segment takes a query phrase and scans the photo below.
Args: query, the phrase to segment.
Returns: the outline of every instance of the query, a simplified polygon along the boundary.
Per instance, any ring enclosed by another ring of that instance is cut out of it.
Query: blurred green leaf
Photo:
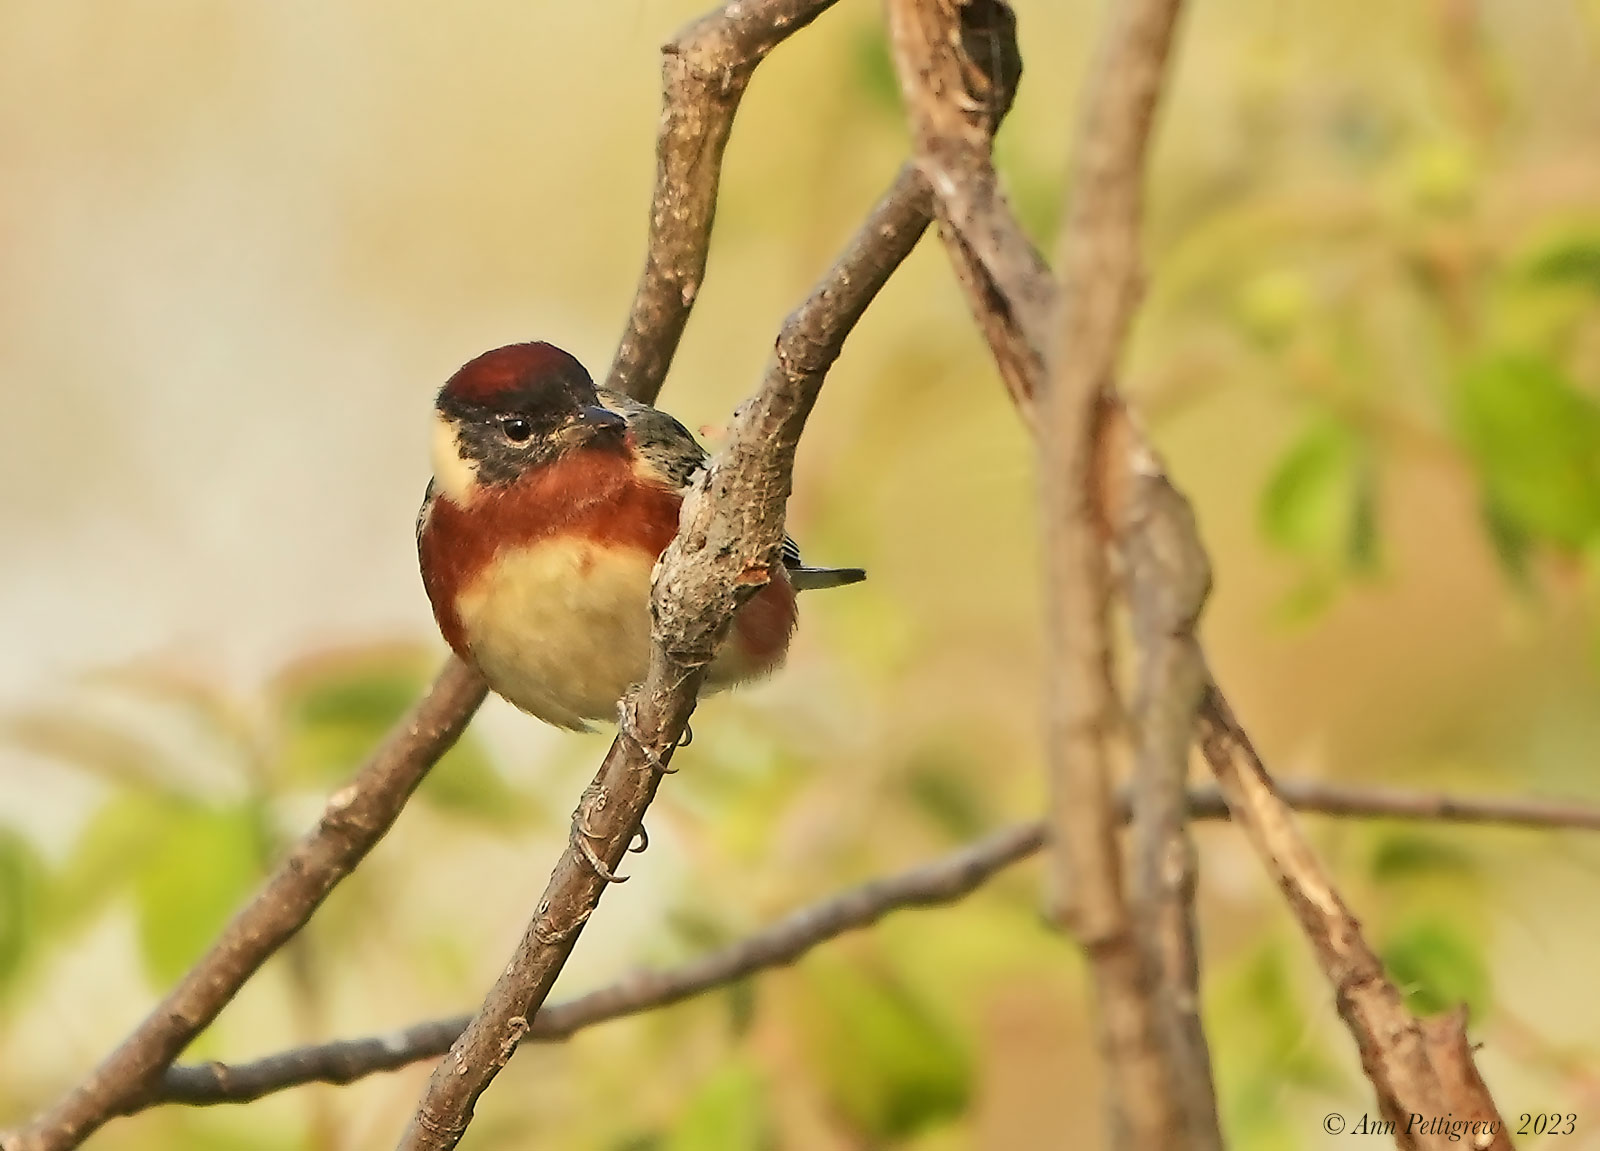
[[[1260,503],[1259,520],[1264,537],[1279,548],[1304,557],[1333,562],[1347,571],[1365,571],[1375,566],[1377,555],[1377,486],[1369,446],[1351,427],[1333,417],[1319,416],[1281,458],[1268,481]]]
[[[411,661],[381,656],[322,660],[294,669],[273,685],[283,734],[278,768],[285,780],[325,784],[342,780],[371,753],[386,732],[397,722],[425,686],[425,672]]]
[[[438,810],[506,827],[521,825],[543,814],[541,806],[528,795],[507,783],[479,742],[464,736],[450,752],[442,758],[417,790],[418,798]]]
[[[1504,355],[1482,361],[1466,372],[1456,395],[1457,419],[1463,439],[1477,464],[1487,499],[1508,524],[1534,537],[1570,550],[1580,549],[1600,532],[1600,405],[1574,388],[1555,365],[1537,357]]]
[[[39,929],[41,892],[44,882],[44,867],[32,845],[20,835],[7,828],[0,828],[0,992],[4,992],[21,970]]]
[[[148,856],[167,834],[169,824],[185,806],[171,797],[160,797],[144,791],[124,791],[103,804],[85,825],[53,883],[49,905],[52,927],[67,930],[100,913],[109,901],[121,894],[139,871]]]
[[[1375,882],[1384,883],[1421,878],[1448,878],[1475,879],[1480,871],[1475,858],[1457,843],[1431,836],[1404,831],[1386,834],[1379,840],[1370,864],[1370,874]]]
[[[1441,921],[1424,919],[1411,922],[1391,936],[1382,950],[1382,959],[1391,977],[1406,996],[1410,1008],[1421,1014],[1436,1014],[1466,1003],[1473,1018],[1481,1019],[1491,1000],[1491,978],[1481,953],[1481,944],[1455,925]]]
[[[627,1133],[612,1141],[608,1146],[608,1151],[661,1151],[665,1139],[660,1133],[649,1131],[636,1131]]]
[[[755,1068],[738,1062],[721,1069],[707,1080],[689,1100],[681,1118],[664,1144],[665,1151],[762,1151],[777,1145],[774,1125],[769,1110],[765,1084]]]
[[[904,984],[880,974],[871,973],[833,957],[813,956],[804,966],[806,993],[802,1026],[806,1029],[811,1067],[838,1113],[871,1139],[907,1137],[963,1113],[971,1096],[972,1065],[967,1049]]]
[[[275,774],[285,780],[326,785],[346,779],[365,760],[426,689],[432,665],[413,650],[381,648],[327,656],[300,664],[279,678],[273,689],[283,731]],[[418,799],[440,810],[506,825],[522,821],[537,810],[529,797],[508,785],[482,746],[468,733],[441,759],[418,790]]]
[[[161,985],[174,981],[196,960],[263,876],[264,843],[259,809],[251,803],[228,808],[185,806],[174,810],[134,877],[140,948],[149,975]]]
[[[882,21],[865,21],[857,27],[853,40],[851,58],[851,72],[855,85],[867,104],[898,118],[901,114],[901,91],[890,53],[885,29]]]
[[[1484,527],[1502,569],[1515,585],[1525,591],[1531,590],[1529,560],[1533,546],[1532,538],[1522,525],[1513,519],[1494,502],[1485,500],[1481,509]]]
[[[1205,1007],[1224,1128],[1229,1132],[1230,1145],[1262,1151],[1299,1148],[1308,1094],[1327,1095],[1342,1092],[1347,1082],[1336,1064],[1328,1058],[1317,1026],[1325,1007],[1322,990],[1308,990],[1296,977],[1296,948],[1275,934],[1262,940],[1218,967],[1208,982]]]
[[[1234,314],[1245,331],[1262,346],[1272,348],[1282,346],[1312,314],[1312,295],[1304,276],[1295,271],[1275,270],[1253,276],[1240,289],[1235,300]]]
[[[1600,294],[1600,231],[1584,230],[1560,235],[1540,246],[1528,260],[1527,271],[1529,278],[1538,283],[1579,286]]]
[[[1295,1120],[1304,1112],[1298,1091],[1337,1092],[1344,1084],[1336,1067],[1323,1055],[1314,1024],[1321,1003],[1296,985],[1290,949],[1281,938],[1270,937],[1219,969],[1211,982],[1206,1008],[1224,1125],[1239,1147],[1289,1149],[1300,1145]]]
[[[990,825],[990,813],[982,795],[953,752],[944,747],[932,747],[914,757],[906,775],[906,790],[913,804],[954,840],[963,840],[973,837]]]
[[[1470,149],[1461,140],[1435,139],[1418,144],[1402,158],[1402,178],[1408,196],[1418,209],[1432,214],[1456,214],[1469,204],[1481,180],[1480,168]]]

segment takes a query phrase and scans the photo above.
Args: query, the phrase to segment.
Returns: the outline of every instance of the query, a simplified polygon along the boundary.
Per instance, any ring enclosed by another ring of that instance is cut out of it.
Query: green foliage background
[[[125,1031],[197,954],[426,681],[440,654],[407,553],[430,388],[490,344],[543,335],[604,366],[640,262],[657,110],[655,45],[698,9],[693,3],[262,6],[168,0],[105,7],[0,0],[0,139],[23,176],[0,189],[1,372],[11,416],[0,430],[1,525],[16,551],[0,573],[0,620],[20,637],[0,672],[0,1125],[49,1099]],[[1279,771],[1416,787],[1600,797],[1596,610],[1600,596],[1600,13],[1595,4],[1451,0],[1415,5],[1207,0],[1189,13],[1149,194],[1150,290],[1124,382],[1198,511],[1218,579],[1204,631],[1219,676]],[[931,242],[887,289],[834,372],[801,454],[791,525],[812,556],[871,569],[867,585],[808,601],[792,664],[768,685],[703,704],[681,772],[663,788],[633,883],[609,893],[556,995],[703,952],[833,889],[931,856],[1039,808],[1037,585],[1030,452]],[[484,1102],[466,1146],[644,1150],[1094,1147],[1100,1118],[1079,959],[1040,923],[1036,870],[1024,865],[955,909],[903,914],[752,983],[521,1054]],[[492,705],[377,852],[190,1054],[238,1059],[311,1039],[372,1032],[475,1005],[533,906],[602,739],[554,734]],[[1577,1110],[1580,1146],[1600,1146],[1600,1010],[1591,994],[1597,845],[1578,835],[1311,821],[1320,845],[1418,1012],[1465,1004],[1503,1111]],[[732,138],[709,278],[663,402],[692,425],[717,425],[756,379],[776,327],[887,183],[907,144],[876,5],[846,1],[761,68]],[[1348,1042],[1273,887],[1232,830],[1206,826],[1201,837],[1208,1021],[1229,1141],[1243,1150],[1323,1146],[1322,1115],[1371,1106]],[[165,1110],[118,1122],[97,1139],[106,1148],[376,1148],[391,1145],[426,1067],[340,1089],[308,1088],[245,1109]],[[1077,92],[1100,15],[1092,6],[1017,0],[1028,74],[998,155],[1015,206],[1046,251],[1053,242]]]

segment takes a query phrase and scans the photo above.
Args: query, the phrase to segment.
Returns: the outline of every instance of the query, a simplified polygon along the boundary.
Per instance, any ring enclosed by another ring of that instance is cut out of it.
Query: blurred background
[[[0,1127],[53,1098],[119,1039],[191,961],[430,675],[443,654],[416,573],[412,535],[433,389],[479,350],[533,336],[558,342],[603,374],[641,266],[658,110],[658,46],[706,0],[622,0],[607,4],[0,0],[0,715]],[[1124,381],[1199,514],[1217,574],[1204,632],[1219,678],[1277,772],[1466,792],[1600,798],[1600,5],[1596,0],[1202,1],[1189,12],[1152,172],[1149,294]],[[650,814],[651,847],[589,925],[555,997],[694,955],[843,885],[919,862],[1040,809],[1039,618],[1031,451],[931,240],[882,293],[831,376],[800,453],[790,527],[816,561],[868,567],[864,586],[809,600],[790,666],[766,685],[702,704],[692,747]],[[747,985],[521,1053],[483,1101],[466,1147],[625,1150],[1075,1148],[1099,1143],[1098,1088],[1075,949],[1041,925],[1037,867],[1023,864],[956,908],[905,913]],[[493,701],[380,848],[189,1054],[229,1060],[474,1008],[523,927],[606,738],[555,733]],[[1592,836],[1307,819],[1341,884],[1419,1012],[1465,1000],[1502,1111],[1578,1113],[1562,1148],[1600,1147],[1600,1002],[1594,995],[1600,843]],[[886,186],[908,146],[877,4],[846,0],[760,68],[730,143],[708,279],[661,403],[692,426],[718,425],[756,382],[778,326]],[[1330,1147],[1321,1116],[1371,1105],[1347,1036],[1275,889],[1234,830],[1201,827],[1206,1010],[1228,1136],[1239,1149]],[[162,1109],[108,1126],[96,1148],[388,1148],[429,1072],[426,1065],[345,1088],[307,1087],[246,1108]],[[1049,251],[1097,5],[1017,0],[1027,74],[998,153],[1016,208]]]

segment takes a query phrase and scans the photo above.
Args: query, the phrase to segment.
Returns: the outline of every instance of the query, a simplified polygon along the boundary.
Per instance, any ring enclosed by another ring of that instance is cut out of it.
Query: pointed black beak
[[[607,429],[620,430],[627,428],[626,421],[623,416],[602,406],[592,405],[581,408],[575,422],[580,426],[598,431]]]

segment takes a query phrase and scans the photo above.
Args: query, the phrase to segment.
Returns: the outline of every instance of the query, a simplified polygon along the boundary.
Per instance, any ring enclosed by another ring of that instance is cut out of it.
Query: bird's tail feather
[[[831,588],[862,582],[866,577],[866,570],[858,568],[833,568],[802,566],[788,568],[788,576],[794,588],[801,591]]]

